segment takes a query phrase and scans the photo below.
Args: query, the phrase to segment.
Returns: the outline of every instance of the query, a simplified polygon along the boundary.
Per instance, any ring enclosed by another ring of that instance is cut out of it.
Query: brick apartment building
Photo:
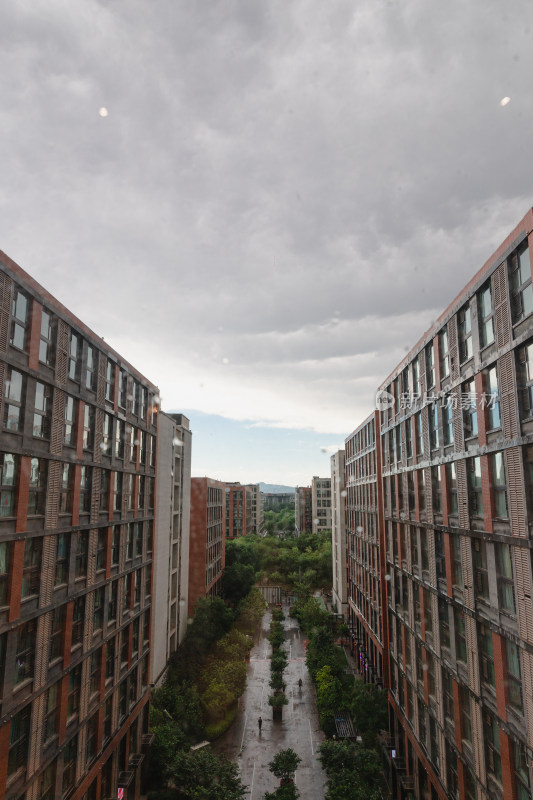
[[[153,561],[154,578],[151,609],[152,615],[152,637],[150,649],[150,671],[152,684],[158,685],[163,681],[169,659],[183,639],[187,628],[190,520],[191,468],[191,434],[188,417],[181,414],[169,414],[159,411],[158,420],[156,502],[157,509]]]
[[[383,580],[385,572],[385,549],[382,496],[380,449],[376,434],[379,429],[379,416],[375,411],[346,440],[345,460],[346,464],[346,489],[347,601],[348,605],[347,620],[352,636],[352,648],[364,680],[388,687],[388,656],[387,595]]]
[[[312,523],[313,519],[312,506],[312,491],[311,487],[296,487],[294,496],[295,508],[295,528],[298,534],[305,532],[312,533]]]
[[[193,614],[196,601],[201,597],[216,596],[220,594],[222,573],[225,563],[226,483],[205,477],[191,479],[191,503],[190,526],[189,563],[188,609],[189,617]]]
[[[226,483],[225,532],[226,539],[232,539],[247,535],[251,533],[253,529],[253,517],[252,512],[253,494],[252,487],[248,485],[242,485],[238,482],[234,483]]]
[[[259,534],[264,530],[264,506],[263,495],[260,489],[260,484],[252,484],[248,486],[250,487],[252,497],[251,514],[251,532]]]
[[[376,557],[380,565],[382,605],[386,595],[389,648],[385,630],[381,639],[383,662],[389,651],[391,728],[390,757],[395,797],[530,800],[533,756],[533,622],[531,537],[533,514],[533,303],[531,251],[533,244],[533,210],[529,212],[379,389],[388,393],[380,402],[381,409],[346,440],[350,621],[360,642],[362,627],[380,651],[368,619],[373,601],[366,586],[374,584]],[[385,546],[376,554],[369,514],[377,501],[377,519],[383,513]],[[373,420],[377,443],[356,441]],[[373,466],[357,466],[361,459],[375,453]],[[363,486],[374,487],[366,499],[356,492]],[[363,480],[361,470],[372,469]]]
[[[311,493],[312,491],[312,532],[317,533],[326,530],[331,530],[331,478],[321,478],[314,476],[312,480]]]
[[[154,530],[155,460],[157,438],[158,390],[4,254],[0,253],[0,687],[0,796],[19,800],[65,798],[94,800],[116,796],[121,784],[130,798],[139,796],[139,769],[149,724],[152,561]]]
[[[332,520],[331,524],[332,542],[332,601],[338,613],[346,617],[347,611],[347,576],[346,553],[347,549],[346,540],[346,516],[345,507],[346,503],[345,450],[339,450],[330,458],[331,468],[331,496]]]

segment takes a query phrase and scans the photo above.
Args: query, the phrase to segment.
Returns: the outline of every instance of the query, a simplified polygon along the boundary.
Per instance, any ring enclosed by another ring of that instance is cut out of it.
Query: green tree
[[[326,740],[320,747],[320,753],[319,757],[328,779],[328,791],[325,800],[380,800],[381,794],[379,787],[382,776],[381,760],[375,750],[370,750],[355,742]]]
[[[381,690],[375,685],[357,679],[353,685],[350,711],[353,719],[357,721],[357,728],[361,735],[365,746],[370,747],[375,746],[379,731],[387,727],[387,693]]]
[[[225,567],[222,577],[222,594],[224,598],[234,605],[237,605],[250,591],[255,581],[256,575],[254,567],[250,564],[235,563]]]
[[[281,750],[276,754],[269,764],[269,771],[273,773],[276,777],[284,781],[292,779],[301,760],[297,753],[291,748],[286,748],[288,749]]]
[[[237,766],[224,757],[217,757],[208,748],[193,752],[178,752],[172,760],[170,771],[172,784],[176,792],[175,796],[176,800],[221,800],[240,800],[244,797],[245,789],[239,778]]]

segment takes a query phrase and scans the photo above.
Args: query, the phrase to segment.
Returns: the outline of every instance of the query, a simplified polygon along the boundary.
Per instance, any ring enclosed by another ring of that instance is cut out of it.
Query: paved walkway
[[[268,705],[271,647],[267,638],[272,615],[269,611],[263,617],[260,639],[251,652],[247,672],[247,688],[240,700],[238,717],[228,732],[213,744],[213,750],[220,754],[224,753],[238,764],[242,782],[249,787],[249,800],[263,800],[265,792],[274,790],[280,782],[268,771],[268,764],[278,751],[290,747],[297,752],[302,760],[296,773],[295,782],[300,792],[302,800],[322,800],[325,796],[325,777],[317,757],[317,750],[324,737],[319,727],[315,691],[305,664],[304,642],[300,635],[298,623],[288,617],[288,608],[284,605],[286,638],[284,646],[290,660],[283,676],[287,685],[286,694],[290,703],[283,708],[283,720],[274,722],[272,718],[272,708]],[[262,733],[258,731],[258,716],[263,718]],[[302,690],[297,686],[300,677],[303,682]]]

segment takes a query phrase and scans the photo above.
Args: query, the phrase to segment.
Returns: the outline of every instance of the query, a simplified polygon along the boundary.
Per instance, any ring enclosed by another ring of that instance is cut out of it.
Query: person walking
[[[262,718],[263,717],[259,716],[258,721],[259,734],[261,734],[262,724]]]

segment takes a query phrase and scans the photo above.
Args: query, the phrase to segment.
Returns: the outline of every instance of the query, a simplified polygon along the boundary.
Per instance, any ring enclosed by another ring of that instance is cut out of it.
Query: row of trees
[[[306,664],[316,688],[320,724],[327,737],[320,749],[320,758],[328,779],[328,800],[379,800],[382,769],[378,749],[378,732],[387,726],[387,694],[372,684],[368,684],[346,672],[347,662],[344,650],[335,643],[338,638],[346,633],[345,626],[328,613],[317,598],[301,593],[292,610],[309,639],[306,655]],[[358,732],[356,741],[335,741],[335,715],[336,711],[348,711]]]
[[[253,637],[264,612],[264,600],[259,590],[253,590],[233,609],[219,598],[198,600],[194,616],[182,644],[171,659],[164,685],[152,693],[151,729],[156,736],[150,752],[146,781],[151,789],[149,796],[155,800],[209,800],[221,797],[236,800],[242,799],[244,788],[239,780],[236,766],[206,750],[191,751],[191,746],[205,738],[214,738],[229,726],[235,717],[238,698],[245,688],[246,674],[245,659],[253,643]]]
[[[226,565],[223,577],[223,596],[232,603],[238,602],[244,590],[248,591],[256,580],[272,584],[280,584],[291,590],[297,585],[303,585],[308,593],[310,589],[321,587],[330,587],[332,578],[332,557],[330,533],[326,531],[315,534],[302,534],[297,537],[290,535],[269,535],[262,537],[251,535],[226,542]]]

